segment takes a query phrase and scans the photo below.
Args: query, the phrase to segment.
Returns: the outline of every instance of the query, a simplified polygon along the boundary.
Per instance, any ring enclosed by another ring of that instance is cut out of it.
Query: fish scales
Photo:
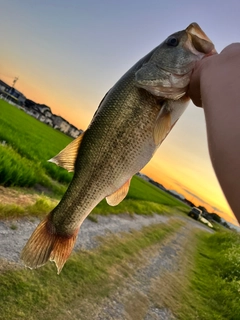
[[[87,215],[103,198],[117,190],[134,174],[138,172],[151,158],[157,146],[155,144],[153,140],[153,129],[156,118],[160,110],[161,106],[157,99],[145,91],[134,86],[134,76],[138,66],[130,70],[116,85],[116,90],[114,86],[106,97],[84,136],[75,165],[75,174],[71,184],[62,202],[56,208],[60,213],[53,218],[57,225],[59,232],[66,232],[60,229],[67,226],[62,222],[67,223],[68,230],[74,231],[78,226],[80,218],[83,212]],[[74,213],[68,221],[65,212],[70,211]],[[79,177],[81,181],[79,185]]]

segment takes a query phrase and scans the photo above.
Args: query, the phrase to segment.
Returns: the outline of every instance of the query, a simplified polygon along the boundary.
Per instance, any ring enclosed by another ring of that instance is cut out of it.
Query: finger
[[[188,90],[188,94],[191,99],[196,106],[201,107],[202,107],[201,95],[200,90],[200,84],[201,68],[201,64],[202,63],[198,62],[195,67],[192,73]]]

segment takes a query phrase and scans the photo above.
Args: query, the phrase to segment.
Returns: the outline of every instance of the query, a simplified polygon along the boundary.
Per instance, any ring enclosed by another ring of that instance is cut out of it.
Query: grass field
[[[46,161],[63,149],[66,145],[72,141],[71,138],[28,115],[24,111],[20,110],[4,101],[0,100],[0,143],[5,141],[7,145],[0,145],[0,155],[1,159],[0,176],[0,184],[7,186],[23,186],[30,187],[37,183],[44,185],[48,187],[53,187],[52,179],[56,180],[62,183],[70,183],[72,176],[67,171],[52,164]]]
[[[0,184],[4,186],[33,187],[37,185],[43,186],[49,189],[56,195],[63,195],[68,183],[71,181],[72,175],[65,170],[47,161],[65,147],[72,139],[60,132],[44,124],[20,110],[4,101],[0,100],[0,142],[7,141],[4,145],[0,144]],[[132,178],[130,190],[125,200],[116,207],[109,207],[104,199],[92,212],[104,214],[125,212],[147,214],[169,212],[174,207],[184,211],[188,208],[185,204],[151,184],[136,176]],[[33,215],[42,216],[49,212],[49,208],[55,207],[56,203],[51,204],[45,199],[40,199],[36,205],[25,208],[14,206],[0,206],[0,217],[13,217],[15,211],[15,216]]]
[[[93,211],[93,213],[106,214],[111,213],[115,213],[115,214],[124,212],[133,213],[139,213],[147,215],[155,213],[173,213],[173,207],[175,214],[178,209],[183,212],[187,212],[189,209],[189,207],[179,200],[173,197],[150,183],[145,181],[141,178],[137,176],[134,176],[131,182],[130,189],[128,194],[125,200],[121,202],[118,206],[114,207],[110,207],[104,199]]]

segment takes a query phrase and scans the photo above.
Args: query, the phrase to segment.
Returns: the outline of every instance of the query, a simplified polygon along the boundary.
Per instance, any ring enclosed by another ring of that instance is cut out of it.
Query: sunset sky
[[[154,0],[137,1],[125,0],[118,1],[76,0],[1,0],[0,39],[1,46],[0,55],[0,78],[11,85],[15,76],[19,77],[15,87],[32,100],[50,106],[53,113],[60,115],[79,128],[86,129],[101,99],[120,77],[137,61],[168,37],[171,33],[184,29],[192,22],[197,22],[214,43],[218,53],[229,43],[240,41],[240,2],[232,0],[226,1]],[[159,182],[169,189],[176,190],[198,205],[204,205],[208,210],[217,212],[230,222],[237,223],[223,195],[216,178],[209,159],[203,110],[196,107],[191,103],[173,130],[143,172]]]

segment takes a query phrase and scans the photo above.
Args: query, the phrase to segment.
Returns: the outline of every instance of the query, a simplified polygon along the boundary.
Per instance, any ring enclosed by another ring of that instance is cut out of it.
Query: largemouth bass
[[[186,93],[192,71],[196,62],[206,56],[216,53],[212,42],[196,23],[192,23],[184,30],[173,34],[139,61],[129,70],[122,77],[109,91],[101,102],[87,130],[55,157],[50,160],[70,171],[74,171],[74,176],[68,188],[61,201],[39,225],[33,233],[23,250],[21,256],[26,266],[36,268],[43,265],[49,260],[54,261],[59,274],[74,246],[79,229],[84,220],[92,210],[102,199],[106,198],[108,204],[113,206],[119,204],[127,194],[132,176],[138,172],[146,165],[184,111],[190,99]]]

